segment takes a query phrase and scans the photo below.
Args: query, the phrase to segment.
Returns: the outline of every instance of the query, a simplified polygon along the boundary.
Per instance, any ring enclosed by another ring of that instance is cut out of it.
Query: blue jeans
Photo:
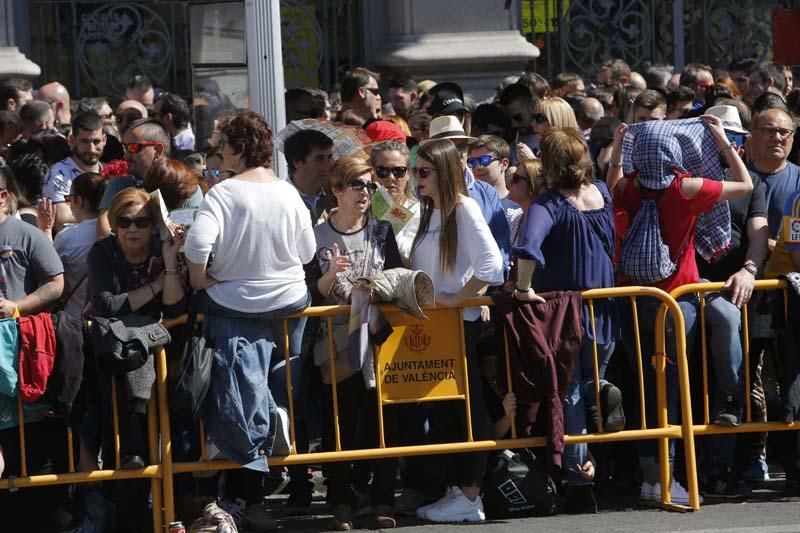
[[[641,297],[636,299],[638,312],[645,400],[646,420],[648,428],[654,428],[658,426],[656,373],[650,357],[655,353],[655,323],[656,313],[662,302],[652,297]],[[668,417],[668,422],[673,424],[679,421],[679,392],[674,321],[668,311],[666,325],[666,352],[668,360],[666,366],[666,382]],[[637,356],[631,304],[627,298],[622,301],[621,316],[624,324],[622,338],[627,357],[635,376],[637,365]],[[686,295],[677,300],[685,321],[687,352],[693,346],[698,312],[698,301],[696,295]],[[657,463],[657,442],[650,440],[636,441],[641,468],[654,467]],[[641,427],[641,413],[634,411],[631,422],[633,428]],[[674,456],[674,446],[670,440],[670,462]]]
[[[589,393],[590,388],[594,395],[594,365],[593,340],[584,337],[581,347],[579,357],[574,368],[564,403],[564,429],[565,435],[581,435],[587,433],[586,412],[586,405],[583,399],[585,394]],[[567,480],[569,485],[589,485],[593,482],[582,477],[575,471],[577,465],[583,465],[588,459],[588,444],[583,443],[565,446],[563,461],[564,466],[567,470]],[[601,387],[605,384],[603,378],[610,359],[613,353],[615,343],[597,344],[598,371]]]
[[[716,381],[716,407],[720,408],[720,402],[725,396],[732,395],[741,401],[740,397],[743,393],[741,375],[741,370],[743,357],[742,342],[740,334],[741,320],[741,310],[730,301],[730,293],[713,293],[706,296],[706,320],[710,329],[709,348],[713,362]]]
[[[254,470],[267,471],[266,457],[271,453],[276,421],[275,403],[288,400],[288,387],[282,370],[270,371],[284,362],[283,351],[283,317],[299,312],[310,304],[308,294],[296,302],[280,309],[263,313],[243,313],[228,309],[215,303],[202,291],[198,296],[198,311],[206,314],[205,333],[214,347],[214,362],[212,366],[211,385],[203,407],[203,416],[209,435],[226,457]],[[289,320],[288,328],[290,349],[293,359],[292,366],[300,371],[300,355],[305,318]],[[298,392],[300,375],[293,376]],[[279,346],[275,351],[273,342]]]

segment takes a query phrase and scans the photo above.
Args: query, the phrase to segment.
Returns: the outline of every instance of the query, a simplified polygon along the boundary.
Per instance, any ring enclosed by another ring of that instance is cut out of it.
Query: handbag
[[[102,369],[113,375],[123,375],[140,368],[146,363],[152,349],[169,343],[171,339],[168,331],[159,321],[155,321],[151,316],[132,313],[118,318],[93,317],[92,340],[97,359]]]
[[[192,305],[188,312],[188,320],[185,333],[185,340],[182,348],[175,381],[169,396],[170,409],[179,416],[196,420],[199,416],[201,407],[209,389],[210,383],[213,358],[213,343],[210,343],[197,323],[197,310]]]
[[[548,473],[544,465],[536,457],[531,450],[527,449],[507,450],[491,455],[484,479],[482,498],[487,518],[500,519],[527,516],[547,516],[555,514],[558,506],[558,491],[556,483]]]

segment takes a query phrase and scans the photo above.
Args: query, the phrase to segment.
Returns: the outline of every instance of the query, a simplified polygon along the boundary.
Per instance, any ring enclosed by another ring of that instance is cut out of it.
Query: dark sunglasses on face
[[[471,169],[475,169],[480,166],[481,167],[487,167],[493,162],[500,159],[487,154],[479,157],[471,157],[467,159],[467,164]]]
[[[134,218],[124,217],[119,217],[117,220],[117,226],[120,228],[127,229],[131,227],[131,225],[135,225],[137,228],[142,229],[148,228],[152,223],[151,217],[138,217]]]
[[[516,173],[514,173],[511,179],[512,183],[518,183],[523,182],[530,183],[530,179],[528,176],[524,176]]]
[[[427,179],[436,169],[429,167],[416,167],[412,169],[412,170],[417,177],[421,179]]]
[[[144,148],[152,146],[161,146],[163,150],[163,144],[156,142],[144,142],[140,143],[122,143],[123,148],[126,153],[136,154],[142,151]]]
[[[544,123],[548,121],[547,117],[544,114],[540,113],[535,113],[532,118],[535,123],[540,124]]]
[[[378,96],[380,95],[379,89],[378,88],[364,87],[366,90],[370,91],[373,95]]]
[[[405,176],[409,168],[405,166],[387,167],[383,166],[379,166],[375,168],[376,175],[380,178],[388,178],[391,173],[397,180]]]
[[[361,192],[366,188],[368,193],[372,194],[377,191],[378,185],[372,182],[366,182],[356,179],[349,181],[349,187],[353,190],[357,192]]]

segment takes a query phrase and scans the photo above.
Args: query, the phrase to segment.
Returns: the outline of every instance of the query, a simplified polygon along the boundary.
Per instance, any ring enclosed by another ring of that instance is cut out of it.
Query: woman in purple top
[[[575,128],[553,128],[543,135],[541,143],[543,170],[549,189],[539,196],[530,208],[512,255],[517,261],[516,299],[528,302],[544,302],[534,291],[581,290],[614,286],[612,258],[614,239],[614,227],[611,197],[605,183],[593,179],[593,168],[586,143]],[[565,434],[583,434],[587,431],[585,398],[593,405],[594,384],[593,341],[597,341],[599,376],[603,376],[614,347],[614,309],[611,301],[601,300],[594,304],[594,329],[587,303],[583,309],[584,340],[581,349],[580,360],[576,362],[564,406]],[[567,502],[567,512],[596,512],[596,504],[591,487],[592,469],[586,444],[566,446],[564,455],[569,487]],[[605,431],[622,429],[624,425],[619,390],[609,383],[601,382]]]

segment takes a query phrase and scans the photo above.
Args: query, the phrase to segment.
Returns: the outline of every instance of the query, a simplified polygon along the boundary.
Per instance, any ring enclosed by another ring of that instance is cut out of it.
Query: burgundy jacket
[[[546,302],[532,305],[514,300],[509,293],[499,292],[492,295],[497,314],[507,334],[513,391],[516,395],[524,434],[531,435],[540,407],[544,406],[548,431],[547,444],[550,466],[560,470],[564,445],[564,425],[563,404],[575,362],[579,354],[583,335],[581,292],[552,292],[539,294]]]

